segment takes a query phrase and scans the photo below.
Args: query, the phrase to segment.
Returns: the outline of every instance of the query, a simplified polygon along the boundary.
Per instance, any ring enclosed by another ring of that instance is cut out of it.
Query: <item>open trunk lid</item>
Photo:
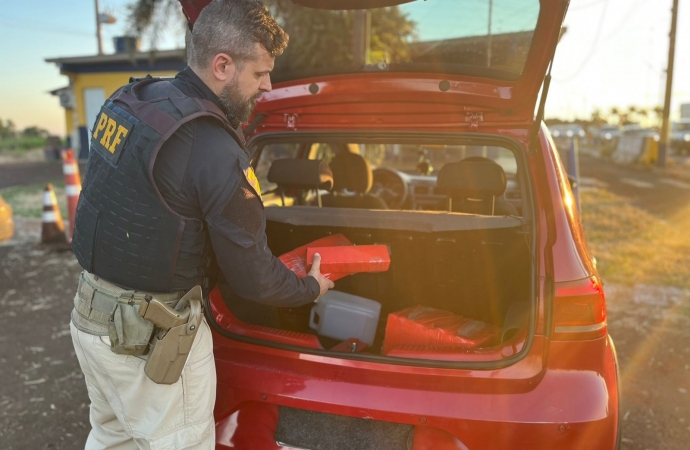
[[[310,127],[311,122],[282,116],[321,114],[329,107],[332,124],[382,122],[362,117],[372,113],[387,114],[392,107],[409,118],[398,122],[415,121],[410,117],[438,113],[454,124],[476,122],[476,117],[467,118],[467,113],[482,114],[485,122],[529,124],[533,122],[536,101],[561,33],[561,26],[569,2],[565,0],[516,0],[508,3],[491,0],[384,0],[362,1],[336,0],[293,0],[289,1],[269,1],[265,4],[290,36],[290,43],[284,55],[278,58],[271,78],[279,85],[260,100],[256,112],[266,116],[277,115],[283,123]],[[184,0],[182,5],[203,4],[209,0]],[[366,11],[355,9],[367,5]],[[329,106],[320,109],[316,105]]]

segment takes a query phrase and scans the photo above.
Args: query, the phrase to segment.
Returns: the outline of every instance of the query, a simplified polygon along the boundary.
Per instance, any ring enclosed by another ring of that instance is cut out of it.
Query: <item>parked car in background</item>
[[[218,449],[261,450],[313,449],[480,450],[490,449],[571,450],[615,450],[621,440],[616,350],[607,331],[605,298],[602,283],[586,245],[574,198],[553,140],[543,122],[534,120],[537,98],[558,39],[568,3],[560,0],[521,0],[517,22],[514,8],[494,8],[494,20],[504,25],[488,39],[475,31],[487,29],[485,2],[449,2],[441,9],[436,2],[400,0],[292,0],[293,4],[335,8],[386,6],[372,11],[372,22],[393,4],[417,26],[418,41],[404,41],[404,51],[377,52],[386,61],[354,68],[347,57],[320,72],[281,74],[282,81],[260,99],[246,134],[254,168],[262,186],[267,244],[279,256],[318,240],[387,245],[391,267],[383,272],[354,274],[334,282],[339,296],[355,296],[381,304],[372,340],[332,338],[316,331],[325,319],[307,307],[273,309],[239,298],[222,279],[212,292],[205,313],[213,332],[218,385],[215,411]],[[585,135],[581,127],[555,128],[554,138]]]
[[[638,124],[630,124],[624,126],[621,130],[620,137],[626,137],[645,138],[649,137],[654,139],[654,140],[658,141],[660,136],[658,131],[653,128],[644,127]]]
[[[614,150],[610,155],[613,160],[618,163],[630,163],[639,161],[645,158],[657,158],[649,153],[655,153],[655,146],[653,141],[659,142],[659,134],[656,130],[649,128],[645,128],[638,124],[629,124],[622,128],[620,137],[618,139]]]
[[[610,126],[604,126],[599,129],[597,136],[597,140],[596,144],[601,147],[608,147],[615,146],[616,140],[620,137],[621,133],[621,128],[615,124]]]
[[[575,138],[579,139],[579,144],[581,145],[585,143],[586,133],[583,127],[578,124],[558,124],[548,127],[554,142],[563,160],[567,161],[567,152],[571,149],[572,140]]]
[[[687,155],[690,154],[690,118],[682,119],[672,123],[670,145],[672,153],[683,155]]]
[[[605,126],[601,127],[595,138],[594,147],[598,149],[602,157],[610,157],[613,152],[616,148],[621,135],[621,127],[617,126]]]

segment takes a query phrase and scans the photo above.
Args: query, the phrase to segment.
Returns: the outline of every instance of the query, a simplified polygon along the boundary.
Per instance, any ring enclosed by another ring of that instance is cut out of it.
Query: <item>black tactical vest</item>
[[[147,78],[125,86],[116,92],[102,107],[92,132],[89,157],[81,194],[77,208],[72,248],[81,266],[86,270],[122,287],[151,292],[166,292],[189,289],[200,284],[207,288],[215,270],[215,262],[205,223],[201,220],[180,216],[166,204],[154,182],[153,169],[157,154],[164,142],[183,124],[202,116],[215,118],[244,149],[244,141],[219,108],[211,102],[186,96],[170,82]],[[141,98],[156,98],[146,102]]]

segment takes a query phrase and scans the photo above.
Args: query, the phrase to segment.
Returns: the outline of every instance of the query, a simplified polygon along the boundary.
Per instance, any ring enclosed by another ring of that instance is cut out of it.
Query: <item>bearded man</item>
[[[215,449],[213,410],[217,385],[210,329],[200,309],[220,270],[235,297],[268,305],[290,307],[312,303],[334,285],[321,275],[316,258],[309,276],[301,280],[273,256],[267,245],[261,192],[247,153],[240,124],[247,121],[260,95],[271,90],[270,74],[276,57],[286,48],[288,37],[262,5],[254,0],[215,0],[203,10],[193,28],[190,64],[170,82],[148,77],[123,86],[105,102],[92,131],[89,160],[75,222],[73,250],[84,271],[80,277],[71,327],[73,341],[89,394],[91,431],[85,449]]]

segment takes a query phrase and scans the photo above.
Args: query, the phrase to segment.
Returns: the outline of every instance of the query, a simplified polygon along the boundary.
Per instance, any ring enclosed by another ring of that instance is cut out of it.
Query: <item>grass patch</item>
[[[40,137],[21,137],[16,139],[6,139],[0,140],[0,152],[5,153],[20,153],[32,149],[46,147],[46,138]]]
[[[690,208],[679,212],[675,220],[663,221],[634,206],[627,200],[604,190],[595,189],[581,191],[582,221],[590,250],[597,259],[599,272],[606,281],[630,285],[641,283],[659,285],[670,285],[680,287],[690,287],[690,235],[685,231],[690,224]]]
[[[42,216],[43,206],[43,195],[45,184],[37,184],[25,186],[17,186],[0,189],[0,196],[12,207],[14,215],[22,217],[39,218]],[[64,181],[54,182],[53,185],[63,219],[68,219],[67,212],[67,201],[64,189]]]

